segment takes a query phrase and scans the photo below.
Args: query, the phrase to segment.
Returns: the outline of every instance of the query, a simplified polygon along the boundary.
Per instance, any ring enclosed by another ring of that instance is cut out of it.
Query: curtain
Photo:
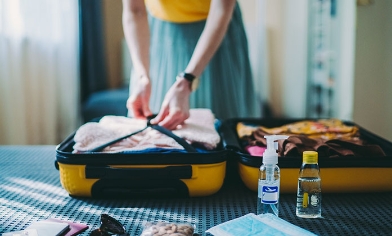
[[[0,144],[57,144],[73,131],[79,125],[80,119],[79,94],[78,23],[78,0],[0,0]]]
[[[105,55],[104,36],[104,32],[102,14],[102,0],[79,0],[80,36],[80,52],[81,96],[82,103],[85,102],[92,93],[103,90],[108,89],[107,75]]]

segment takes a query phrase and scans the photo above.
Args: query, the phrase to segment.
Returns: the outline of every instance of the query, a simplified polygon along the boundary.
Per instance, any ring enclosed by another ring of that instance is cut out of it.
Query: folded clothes
[[[74,136],[75,144],[73,148],[75,153],[88,151],[118,138],[145,128],[147,124],[146,120],[132,118],[119,116],[105,116],[98,122],[89,122],[81,126],[76,132]],[[189,117],[180,128],[172,131],[176,135],[184,139],[190,144],[203,147],[208,150],[214,150],[220,141],[220,137],[215,128],[215,118],[210,109],[191,109]],[[102,152],[114,152],[133,151],[158,148],[164,149],[183,150],[184,148],[173,139],[151,128],[147,128],[146,130],[127,138],[105,148]]]
[[[246,145],[246,149],[249,150],[250,146],[266,147],[266,140],[263,136],[276,134],[289,136],[289,138],[284,140],[278,140],[279,149],[279,156],[283,157],[296,156],[302,156],[303,151],[317,151],[320,156],[332,157],[353,156],[357,157],[378,156],[385,156],[384,152],[380,146],[375,144],[370,144],[360,138],[358,126],[350,126],[344,125],[342,121],[335,119],[324,119],[322,120],[297,122],[278,127],[268,128],[260,126],[249,135],[244,135],[241,139]],[[245,124],[241,124],[237,128],[243,128]]]
[[[385,156],[385,153],[379,145],[372,144],[368,144],[364,141],[360,139],[354,139],[350,140],[338,139],[325,140],[320,138],[312,139],[314,138],[309,138],[303,135],[297,136],[291,136],[287,139],[280,142],[281,147],[279,153],[280,156],[301,156],[304,151],[317,151],[321,157],[336,157],[353,156],[358,157],[381,156]]]
[[[238,122],[236,127],[237,135],[240,138],[242,138],[246,136],[253,135],[251,134],[259,128],[260,127],[252,124],[242,122]]]
[[[341,120],[337,119],[321,119],[317,120],[307,120],[290,123],[282,126],[269,128],[264,126],[254,126],[250,125],[240,122],[237,125],[237,132],[240,138],[249,135],[255,131],[260,130],[270,135],[276,134],[277,135],[305,135],[310,138],[321,138],[325,140],[335,139],[340,138],[353,138],[359,136],[359,131],[358,127],[354,126],[345,125]]]

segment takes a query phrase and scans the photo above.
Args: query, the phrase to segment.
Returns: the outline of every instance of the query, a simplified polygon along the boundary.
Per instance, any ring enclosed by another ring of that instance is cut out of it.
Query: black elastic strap
[[[181,138],[176,135],[171,131],[161,126],[157,125],[151,125],[150,123],[150,127],[172,138],[178,143],[182,146],[183,146],[186,151],[191,152],[197,152],[197,150],[182,138]]]
[[[140,130],[136,131],[132,133],[121,137],[104,144],[91,150],[87,151],[88,152],[99,152],[101,151],[108,146],[109,146],[122,140],[129,137],[139,133],[143,131],[149,127],[147,125],[146,127]]]

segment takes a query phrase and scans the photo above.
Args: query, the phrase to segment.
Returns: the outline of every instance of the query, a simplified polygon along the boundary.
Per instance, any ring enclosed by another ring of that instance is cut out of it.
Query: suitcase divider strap
[[[176,135],[171,131],[161,126],[157,125],[151,125],[150,123],[150,127],[172,138],[178,143],[182,146],[183,146],[186,151],[189,152],[198,152],[197,150],[182,138],[181,138]]]
[[[91,151],[85,151],[88,152],[99,152],[103,150],[105,148],[122,140],[126,138],[130,137],[143,131],[149,127],[147,125],[146,127],[140,130],[134,132],[130,134],[123,136],[111,141],[104,144],[95,148],[90,150]]]
[[[142,129],[118,138],[88,151],[86,152],[99,152],[103,150],[105,148],[122,140],[126,138],[130,137],[143,131],[150,127],[151,128],[156,130],[172,138],[183,147],[188,152],[190,152],[197,153],[198,151],[186,141],[182,138],[176,135],[171,131],[161,126],[152,124],[151,125],[150,120],[155,116],[150,116],[152,117],[148,117],[147,124],[147,126]]]

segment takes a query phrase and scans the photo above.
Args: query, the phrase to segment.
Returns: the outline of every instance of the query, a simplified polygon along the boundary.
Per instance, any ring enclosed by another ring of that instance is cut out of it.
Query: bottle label
[[[263,203],[270,204],[274,204],[278,203],[279,191],[279,190],[278,186],[269,186],[263,185],[265,186],[262,186],[261,198],[261,202]]]

